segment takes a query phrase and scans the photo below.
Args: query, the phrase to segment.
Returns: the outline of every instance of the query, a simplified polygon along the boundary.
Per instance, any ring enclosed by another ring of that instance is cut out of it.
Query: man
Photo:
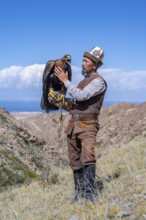
[[[68,79],[68,75],[60,68],[55,68],[55,74],[64,84],[67,89],[67,92],[77,101],[73,108],[70,112],[71,118],[66,129],[67,137],[69,162],[71,167],[73,171],[75,188],[76,194],[73,202],[77,201],[81,198],[85,198],[87,200],[92,202],[95,201],[95,194],[96,190],[95,185],[96,163],[95,151],[96,140],[96,136],[99,129],[98,121],[98,117],[103,101],[107,86],[105,80],[97,73],[97,69],[103,64],[102,61],[104,55],[103,51],[100,47],[96,46],[88,52],[84,52],[83,58],[82,69],[83,74],[85,77],[85,79],[79,83],[77,87],[71,83]]]

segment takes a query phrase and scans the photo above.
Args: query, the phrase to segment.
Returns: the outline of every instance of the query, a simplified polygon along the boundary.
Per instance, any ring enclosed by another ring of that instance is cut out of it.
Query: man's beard
[[[85,78],[87,75],[87,73],[82,70],[82,74]]]

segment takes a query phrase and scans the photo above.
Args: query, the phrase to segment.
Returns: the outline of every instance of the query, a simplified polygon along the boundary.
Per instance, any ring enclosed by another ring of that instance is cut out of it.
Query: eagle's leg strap
[[[48,96],[50,96],[55,97],[56,93],[52,90],[54,89],[50,89],[49,94],[48,92]]]
[[[65,96],[62,94],[60,94],[60,98],[59,96],[58,101],[62,101],[61,102],[63,105],[65,101]]]

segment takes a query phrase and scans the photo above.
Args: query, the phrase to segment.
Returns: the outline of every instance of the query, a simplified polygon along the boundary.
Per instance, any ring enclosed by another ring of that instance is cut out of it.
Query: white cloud
[[[42,75],[45,65],[46,64],[35,64],[28,66],[24,67],[20,66],[12,66],[6,69],[0,70],[0,99],[5,99],[5,97],[22,98],[22,100],[25,96],[25,99],[30,98],[34,99],[36,98],[40,98],[42,91]],[[146,70],[128,71],[123,71],[120,69],[114,68],[109,69],[99,69],[99,73],[104,77],[107,82],[108,86],[108,93],[109,99],[113,99],[115,95],[116,99],[123,99],[124,95],[127,99],[131,96],[133,100],[136,95],[138,100],[140,96],[142,100],[146,99],[145,97],[146,87]],[[72,66],[72,82],[77,85],[83,78],[82,73],[82,69],[76,66]]]
[[[35,87],[39,87],[42,83],[42,75],[45,65],[43,64],[33,64],[35,65],[28,66],[22,69],[20,73],[20,77],[19,82],[17,86],[19,87],[17,88],[30,87],[28,86]]]
[[[107,81],[110,88],[110,89],[118,92],[123,91],[133,91],[142,90],[146,90],[146,70],[132,71],[126,72],[119,69],[103,69],[100,71],[104,77]]]
[[[21,89],[29,87],[38,87],[41,85],[42,79],[42,75],[45,64],[34,64],[34,65],[26,66],[27,67],[16,66],[12,66],[8,68],[4,69],[0,71],[0,88],[17,88]]]
[[[0,88],[7,88],[13,84],[14,82],[14,78],[15,80],[18,74],[19,76],[19,74],[22,69],[22,67],[20,66],[11,66],[11,67],[4,69],[0,71]]]

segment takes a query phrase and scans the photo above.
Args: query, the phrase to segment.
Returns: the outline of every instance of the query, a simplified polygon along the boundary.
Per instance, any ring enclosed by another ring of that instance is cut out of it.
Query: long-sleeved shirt
[[[75,99],[78,101],[82,101],[90,99],[90,98],[95,96],[103,92],[106,88],[104,80],[100,78],[96,78],[94,79],[82,90],[78,88],[68,80],[64,83],[65,87],[67,88],[67,92]]]

